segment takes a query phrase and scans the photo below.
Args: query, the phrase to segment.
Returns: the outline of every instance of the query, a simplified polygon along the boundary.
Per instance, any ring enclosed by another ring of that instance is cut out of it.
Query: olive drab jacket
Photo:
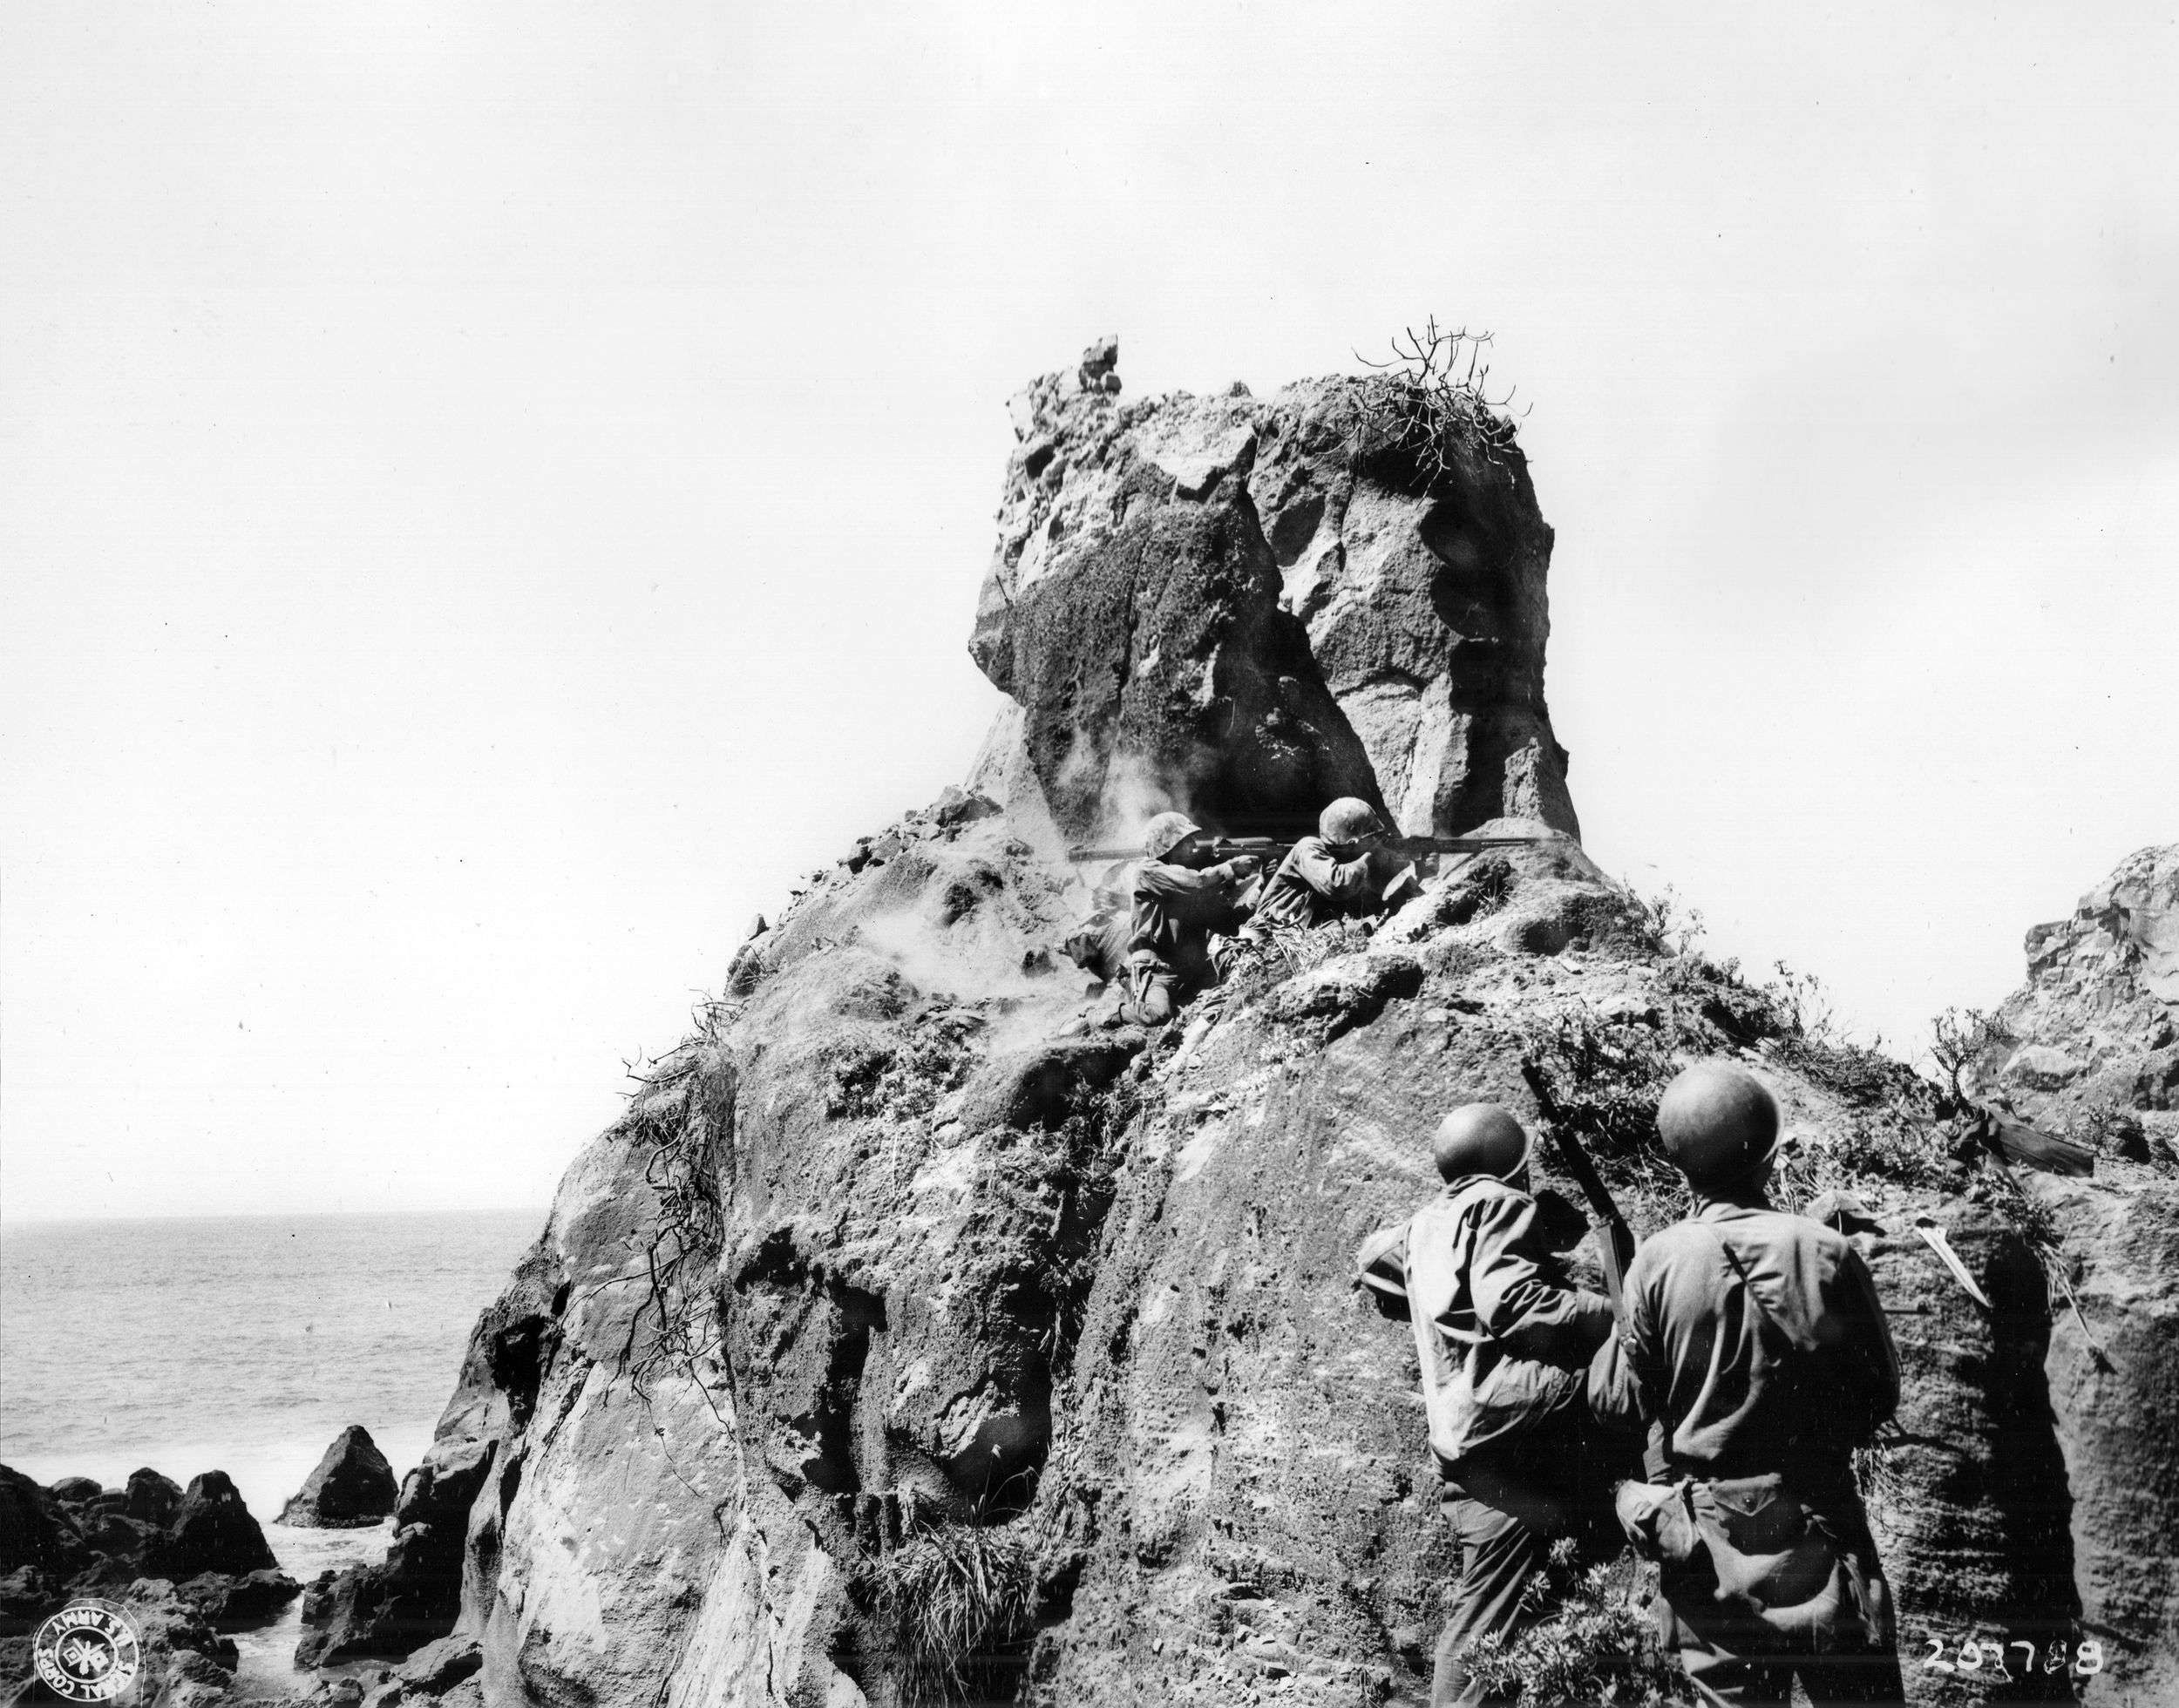
[[[1391,857],[1378,850],[1341,860],[1331,845],[1320,837],[1305,837],[1296,842],[1271,877],[1252,917],[1259,925],[1307,927],[1341,917],[1366,915],[1381,910],[1383,887],[1395,868]]]
[[[1240,924],[1235,896],[1245,878],[1232,861],[1198,870],[1155,860],[1145,860],[1135,876],[1129,949],[1131,958],[1141,958],[1186,976],[1198,976],[1209,966],[1209,938],[1213,932],[1231,932]]]
[[[1574,1287],[1546,1242],[1535,1198],[1487,1175],[1457,1178],[1414,1217],[1408,1228],[1406,1277],[1432,1448],[1442,1471],[1453,1472],[1465,1456],[1531,1427],[1581,1400],[1584,1369],[1612,1329],[1611,1308],[1604,1297]]]
[[[1601,1422],[1652,1428],[1647,1467],[1650,1476],[1735,1477],[1780,1473],[1811,1495],[1846,1477],[1850,1455],[1896,1408],[1900,1393],[1897,1353],[1868,1268],[1848,1238],[1826,1225],[1763,1206],[1709,1201],[1689,1217],[1643,1241],[1625,1278],[1626,1327],[1598,1353],[1588,1376],[1589,1402]]]

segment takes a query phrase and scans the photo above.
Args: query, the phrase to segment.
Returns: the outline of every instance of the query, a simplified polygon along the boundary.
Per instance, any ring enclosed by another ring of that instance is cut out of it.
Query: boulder
[[[85,1477],[69,1477],[58,1480],[50,1488],[54,1498],[64,1505],[78,1507],[94,1500],[105,1491],[96,1480]]]
[[[93,1556],[76,1518],[44,1488],[10,1467],[0,1464],[0,1574],[31,1565],[63,1580],[84,1568]]]
[[[191,1481],[172,1525],[154,1554],[161,1575],[180,1580],[209,1571],[238,1576],[278,1566],[261,1529],[227,1474],[213,1470]]]
[[[351,1424],[335,1439],[298,1492],[284,1504],[277,1522],[305,1528],[360,1528],[375,1524],[393,1513],[400,1492],[393,1471],[364,1427]]]
[[[412,1653],[394,1674],[410,1692],[438,1697],[478,1672],[483,1664],[482,1645],[472,1636],[451,1636],[431,1643]]]
[[[124,1509],[131,1517],[164,1528],[172,1524],[180,1511],[186,1494],[181,1486],[150,1467],[141,1467],[131,1474],[126,1484]]]
[[[267,1622],[302,1592],[302,1585],[282,1571],[258,1570],[240,1577],[214,1573],[203,1573],[176,1586],[176,1595],[221,1630],[241,1629]]]

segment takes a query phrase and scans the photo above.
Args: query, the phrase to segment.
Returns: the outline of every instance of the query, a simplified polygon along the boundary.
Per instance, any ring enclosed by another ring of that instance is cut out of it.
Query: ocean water
[[[384,1554],[388,1528],[348,1532],[291,1529],[272,1521],[335,1436],[350,1422],[364,1425],[400,1476],[417,1463],[452,1391],[471,1326],[544,1223],[543,1210],[0,1224],[0,1461],[44,1483],[82,1474],[114,1487],[146,1465],[180,1482],[215,1467],[233,1477],[284,1569],[305,1583],[320,1571]],[[288,1688],[299,1608],[273,1626],[239,1634],[245,1684]]]

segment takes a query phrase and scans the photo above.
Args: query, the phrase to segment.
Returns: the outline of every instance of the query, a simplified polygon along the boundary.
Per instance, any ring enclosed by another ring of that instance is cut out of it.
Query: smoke
[[[1124,844],[1138,843],[1148,822],[1160,812],[1178,811],[1198,819],[1196,782],[1186,771],[1133,751],[1116,752],[1105,768],[1099,795],[1099,840]]]

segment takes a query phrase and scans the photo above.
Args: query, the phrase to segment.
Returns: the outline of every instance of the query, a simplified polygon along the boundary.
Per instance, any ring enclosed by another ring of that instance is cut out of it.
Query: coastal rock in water
[[[1415,430],[1414,399],[1391,377],[1305,381],[1267,397],[1172,396],[1128,404],[1057,373],[1035,383],[1013,403],[1017,437],[970,651],[988,677],[1014,700],[971,778],[1026,825],[1048,817],[1067,837],[1123,836],[1161,807],[1179,807],[1227,830],[1307,821],[1333,796],[1356,795],[1384,807],[1408,834],[1454,834],[1501,815],[1527,817],[1578,833],[1543,692],[1551,530],[1541,519],[1524,458],[1502,425],[1453,410],[1435,437]]]
[[[302,1592],[302,1585],[279,1570],[263,1569],[239,1577],[214,1573],[202,1574],[176,1586],[176,1595],[221,1630],[241,1629],[267,1622]]]
[[[305,1593],[301,1616],[305,1628],[295,1653],[297,1665],[320,1665],[367,1655],[404,1655],[451,1632],[460,1610],[474,1508],[485,1487],[508,1414],[506,1396],[492,1385],[494,1368],[519,1381],[511,1361],[533,1330],[535,1317],[488,1313],[472,1336],[464,1385],[440,1420],[440,1435],[404,1481],[394,1514],[397,1535],[384,1561],[322,1574]]]
[[[374,1524],[394,1512],[399,1492],[394,1472],[364,1427],[351,1424],[335,1439],[299,1491],[283,1505],[278,1522],[306,1528],[360,1528]]]
[[[185,1494],[182,1486],[149,1467],[142,1467],[130,1474],[126,1489],[126,1511],[130,1517],[164,1528],[171,1525],[181,1510]]]
[[[211,1572],[239,1576],[278,1566],[261,1529],[227,1474],[214,1470],[199,1475],[191,1481],[172,1525],[155,1554],[160,1575],[179,1579]]]
[[[81,1477],[62,1478],[51,1486],[51,1491],[56,1500],[66,1506],[80,1507],[98,1498],[105,1491],[94,1479]]]

